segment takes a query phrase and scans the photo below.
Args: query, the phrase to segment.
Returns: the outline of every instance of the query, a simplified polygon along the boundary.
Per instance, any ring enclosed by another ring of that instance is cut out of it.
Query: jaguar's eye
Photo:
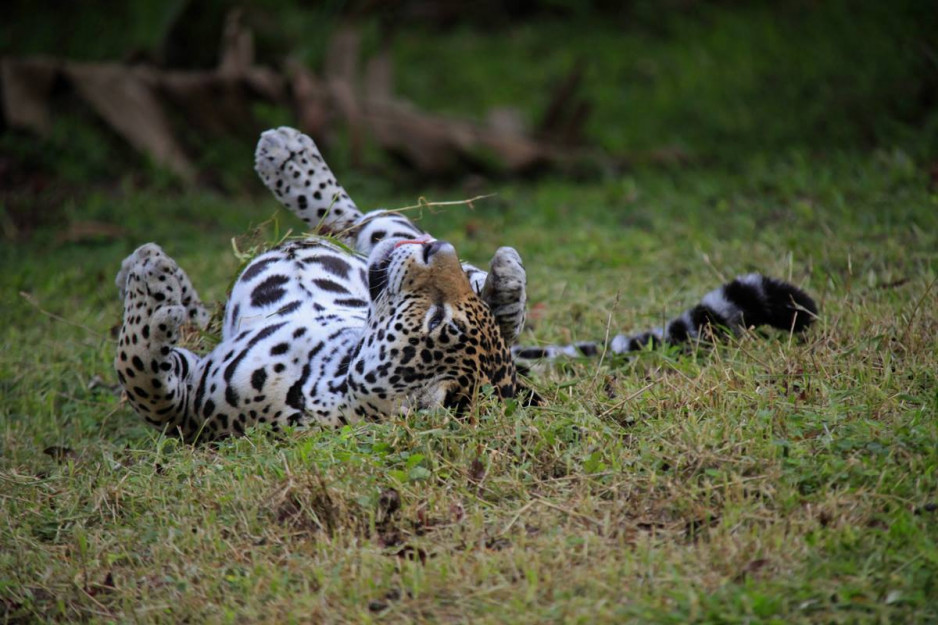
[[[445,317],[445,310],[441,307],[437,307],[433,314],[428,322],[428,331],[431,332],[437,328],[443,321]]]

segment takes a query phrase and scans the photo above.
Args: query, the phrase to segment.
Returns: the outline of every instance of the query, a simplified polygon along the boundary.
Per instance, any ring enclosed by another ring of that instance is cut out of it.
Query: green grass
[[[464,422],[442,412],[325,432],[296,432],[277,440],[261,433],[214,447],[186,447],[148,430],[113,391],[111,330],[121,314],[111,279],[122,257],[141,241],[158,240],[186,267],[207,299],[221,300],[237,265],[228,239],[275,212],[273,200],[234,201],[214,195],[139,192],[91,198],[69,218],[119,221],[128,231],[121,239],[55,244],[54,230],[38,232],[29,244],[3,246],[0,455],[0,595],[7,619],[176,620],[480,620],[516,622],[645,620],[659,622],[923,621],[938,618],[938,420],[937,210],[923,175],[900,154],[878,153],[816,160],[801,156],[754,162],[743,172],[639,170],[626,178],[579,185],[559,181],[503,185],[495,201],[424,217],[424,223],[455,243],[466,257],[482,263],[498,244],[512,243],[525,257],[536,312],[524,342],[602,337],[610,320],[614,329],[641,328],[679,310],[725,277],[755,269],[793,279],[820,299],[823,316],[804,341],[781,335],[749,336],[696,358],[649,352],[629,360],[571,362],[533,376],[548,405],[534,410],[486,402]],[[406,197],[375,197],[384,187],[364,185],[357,194],[362,205],[414,203]],[[400,497],[400,510],[389,516],[380,496],[392,488]],[[61,459],[42,453],[53,446],[69,449]]]
[[[132,155],[84,113],[59,120],[48,143],[8,132],[0,137],[0,155],[31,175],[30,184],[0,197],[0,621],[386,622],[936,622],[938,617],[938,200],[928,175],[935,162],[935,118],[917,98],[934,78],[926,34],[934,17],[910,0],[885,9],[859,2],[848,17],[833,3],[749,4],[735,11],[704,3],[692,14],[652,11],[642,2],[627,26],[580,18],[499,29],[399,32],[394,49],[401,93],[434,111],[479,115],[487,106],[512,104],[536,121],[546,88],[582,56],[590,57],[584,87],[597,104],[589,135],[606,149],[642,152],[675,145],[692,157],[690,166],[638,167],[581,181],[548,177],[528,182],[471,181],[444,187],[401,182],[399,172],[349,172],[341,147],[327,156],[361,207],[395,207],[497,192],[474,207],[422,212],[422,224],[482,265],[500,244],[518,248],[528,269],[531,316],[524,343],[582,340],[657,325],[730,276],[755,270],[792,280],[819,299],[822,316],[805,338],[760,332],[687,357],[658,351],[624,359],[570,361],[535,373],[530,381],[548,401],[537,409],[485,400],[464,421],[437,410],[379,424],[270,436],[262,431],[214,446],[184,446],[148,428],[119,397],[111,363],[121,311],[113,280],[121,260],[142,242],[157,241],[188,271],[206,301],[222,302],[239,265],[230,241],[270,241],[299,226],[252,182],[250,145],[220,144],[209,157],[232,195],[185,188]],[[108,58],[158,41],[153,32],[181,5],[134,3],[123,35],[58,39],[62,49],[87,58]],[[323,51],[302,34],[315,15],[291,8],[282,44],[314,62]],[[0,48],[33,53],[47,45],[49,33],[3,24]],[[74,22],[81,33],[97,23],[85,13]]]

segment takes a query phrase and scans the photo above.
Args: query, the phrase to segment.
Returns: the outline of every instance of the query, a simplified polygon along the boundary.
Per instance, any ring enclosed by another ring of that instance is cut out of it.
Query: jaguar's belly
[[[266,326],[273,320],[293,318],[315,319],[322,318],[329,322],[343,319],[364,324],[368,306],[368,284],[365,260],[322,240],[288,242],[255,258],[240,275],[234,286],[226,308],[223,338],[228,340],[247,330]]]
[[[283,320],[271,320],[268,324],[244,331],[232,339],[224,342],[203,359],[191,397],[191,412],[204,420],[206,433],[213,435],[242,434],[247,427],[258,424],[271,424],[275,427],[288,425],[339,424],[345,419],[347,397],[345,383],[349,360],[360,337],[362,327],[339,321],[322,324],[296,317]]]
[[[202,420],[208,435],[242,434],[247,427],[258,424],[286,425],[337,424],[345,421],[347,396],[345,382],[350,356],[364,328],[368,309],[367,277],[364,260],[323,240],[288,242],[255,258],[244,270],[234,286],[226,308],[222,343],[201,361],[190,396],[190,412]]]

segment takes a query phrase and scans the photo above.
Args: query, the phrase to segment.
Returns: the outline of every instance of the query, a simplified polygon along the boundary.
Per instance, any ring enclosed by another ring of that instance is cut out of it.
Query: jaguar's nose
[[[425,245],[424,250],[424,261],[427,262],[436,255],[441,254],[455,255],[455,249],[452,244],[446,241],[436,240]]]

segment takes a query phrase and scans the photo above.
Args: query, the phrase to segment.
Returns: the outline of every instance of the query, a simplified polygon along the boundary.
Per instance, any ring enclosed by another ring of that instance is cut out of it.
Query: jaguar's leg
[[[283,205],[307,223],[313,231],[345,237],[362,214],[340,185],[311,138],[298,130],[286,126],[262,132],[255,151],[255,169],[265,185]]]
[[[140,248],[125,260],[118,276],[118,285],[124,301],[124,316],[115,359],[118,378],[135,410],[150,424],[189,440],[197,433],[199,424],[187,413],[194,380],[200,359],[189,351],[175,346],[180,326],[192,318],[192,294],[191,283],[175,262],[154,245],[150,244]]]
[[[526,313],[526,273],[520,256],[516,250],[510,247],[501,247],[496,252],[490,264],[490,269],[487,274],[471,265],[465,264],[463,266],[474,289],[489,306],[500,328],[507,345],[512,345],[517,339],[523,329]]]

